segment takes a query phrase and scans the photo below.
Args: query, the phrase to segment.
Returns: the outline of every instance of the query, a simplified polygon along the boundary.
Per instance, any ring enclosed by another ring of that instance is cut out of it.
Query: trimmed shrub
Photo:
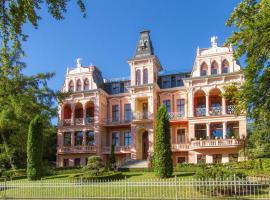
[[[161,106],[158,110],[156,122],[156,131],[154,135],[155,136],[154,143],[154,147],[153,168],[156,175],[160,178],[172,177],[173,169],[172,155],[170,137],[170,129],[169,118],[165,107]]]
[[[93,176],[98,176],[102,175],[105,171],[105,169],[103,163],[103,162],[100,156],[90,156],[88,159],[87,165],[85,166],[84,170],[86,175]]]
[[[83,173],[79,174],[71,175],[70,178],[74,180],[81,181],[102,180],[116,180],[123,179],[124,177],[122,173],[123,172],[109,172],[105,173],[99,176],[92,176],[85,174],[81,174]]]
[[[27,145],[27,176],[29,180],[36,180],[41,179],[42,175],[43,163],[42,165],[43,155],[43,136],[42,125],[42,121],[41,117],[37,115],[30,123],[29,127]]]

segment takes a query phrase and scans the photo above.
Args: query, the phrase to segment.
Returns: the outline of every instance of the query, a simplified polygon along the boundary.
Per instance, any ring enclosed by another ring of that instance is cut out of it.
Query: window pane
[[[71,133],[67,132],[69,133],[64,133],[64,146],[70,146],[71,144]]]
[[[165,100],[164,99],[163,104],[166,108],[167,112],[171,112],[171,105],[170,100]]]
[[[75,135],[75,146],[79,146],[82,145],[83,141],[83,133],[81,130],[80,132],[76,132]]]
[[[124,117],[125,121],[131,121],[131,104],[125,104],[124,107]]]
[[[95,144],[94,135],[94,131],[87,131],[86,134],[86,138],[87,136],[86,141],[87,141],[87,145],[94,145]]]
[[[125,131],[124,134],[124,145],[127,146],[131,145],[131,135],[130,131]]]
[[[185,142],[185,129],[177,129],[177,143],[180,144],[184,144]]]
[[[120,137],[118,136],[120,136],[119,132],[113,132],[112,135],[112,144],[115,146],[119,146],[120,144]]]
[[[115,122],[119,121],[119,105],[113,105],[112,108],[112,121]]]
[[[185,111],[185,99],[177,99],[177,112],[184,113]]]

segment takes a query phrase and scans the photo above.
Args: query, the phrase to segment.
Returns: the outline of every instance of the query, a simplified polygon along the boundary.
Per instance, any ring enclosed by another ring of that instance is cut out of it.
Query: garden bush
[[[70,176],[70,179],[78,181],[89,181],[94,180],[92,181],[97,180],[116,180],[123,179],[124,177],[122,173],[123,172],[105,172],[101,175],[96,176],[94,175],[92,176],[88,174],[81,173],[73,175]]]

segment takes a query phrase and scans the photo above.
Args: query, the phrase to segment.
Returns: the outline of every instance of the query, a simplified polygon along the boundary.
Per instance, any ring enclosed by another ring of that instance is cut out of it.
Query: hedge
[[[79,181],[89,181],[94,180],[92,181],[97,180],[116,180],[123,179],[124,177],[122,173],[123,172],[111,172],[113,173],[106,174],[99,176],[92,176],[86,175],[82,173],[77,174],[73,175],[70,176],[71,179]]]

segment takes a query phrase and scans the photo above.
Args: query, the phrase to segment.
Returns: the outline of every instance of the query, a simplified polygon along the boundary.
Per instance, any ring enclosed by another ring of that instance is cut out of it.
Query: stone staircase
[[[120,168],[122,169],[126,169],[139,168],[148,168],[148,161],[146,160],[137,160],[129,159],[131,160],[127,160]]]

